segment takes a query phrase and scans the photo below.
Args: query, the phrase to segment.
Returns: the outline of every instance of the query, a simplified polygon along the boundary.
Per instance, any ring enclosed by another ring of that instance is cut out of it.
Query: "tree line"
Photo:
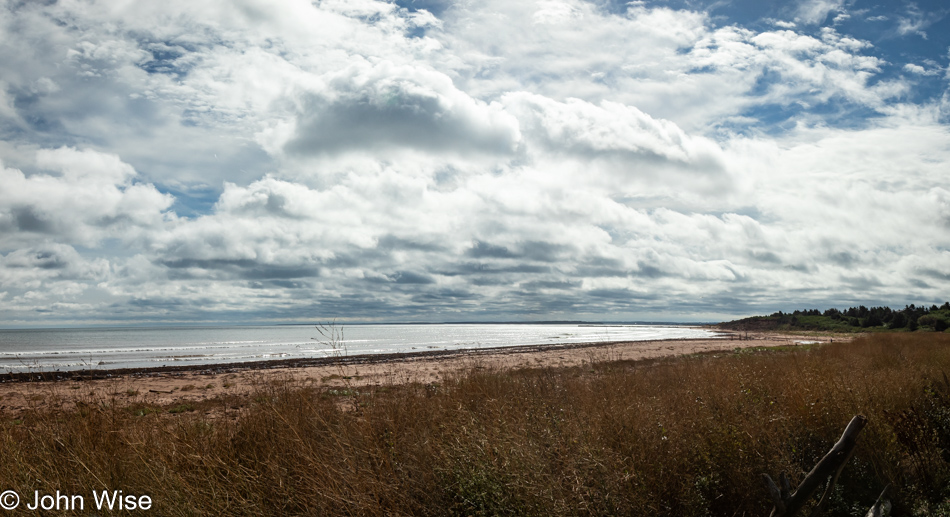
[[[886,329],[911,331],[926,330],[942,332],[950,328],[950,301],[940,306],[935,304],[930,306],[910,304],[901,309],[892,309],[888,307],[867,307],[863,305],[842,310],[831,308],[822,312],[817,309],[799,310],[789,313],[779,311],[767,316],[757,316],[719,324],[724,328],[740,330],[763,330],[783,328],[810,330]]]

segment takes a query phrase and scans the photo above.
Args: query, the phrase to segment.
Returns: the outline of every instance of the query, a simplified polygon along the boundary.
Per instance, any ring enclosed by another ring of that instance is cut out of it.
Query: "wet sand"
[[[291,381],[305,386],[354,388],[412,383],[438,383],[447,376],[474,369],[506,369],[571,366],[607,361],[626,360],[642,360],[753,347],[793,345],[812,342],[849,341],[851,336],[787,334],[752,332],[746,333],[724,333],[722,338],[531,346],[302,360],[288,360],[208,366],[123,370],[113,370],[5,376],[0,384],[0,412],[15,413],[42,407],[71,407],[77,404],[114,401],[119,404],[139,403],[162,406],[202,401],[226,395],[246,396],[261,384],[276,381]]]

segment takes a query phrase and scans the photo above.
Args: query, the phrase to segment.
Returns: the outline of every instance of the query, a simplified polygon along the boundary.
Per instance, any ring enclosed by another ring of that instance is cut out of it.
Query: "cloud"
[[[398,66],[387,61],[376,65],[357,64],[326,78],[327,88],[321,92],[305,96],[300,112],[294,122],[294,133],[284,145],[284,150],[290,154],[321,155],[405,148],[432,153],[475,153],[510,154],[516,150],[520,137],[517,121],[503,110],[499,104],[477,101],[454,87],[450,78],[441,73],[414,66]]]
[[[28,176],[20,170],[0,166],[0,225],[4,230],[0,239],[0,247],[9,249],[42,239],[52,238],[62,242],[94,246],[106,238],[134,239],[146,230],[160,227],[166,220],[165,210],[173,203],[171,197],[160,193],[154,186],[133,181],[137,175],[134,169],[114,155],[92,151],[64,147],[56,149],[42,149],[36,152],[34,165],[39,171]]]
[[[657,157],[670,161],[683,163],[700,162],[705,170],[715,170],[715,144],[688,135],[675,124],[669,121],[653,118],[634,107],[603,100],[599,106],[577,99],[568,99],[564,102],[557,102],[542,96],[524,93],[513,93],[505,96],[503,102],[509,110],[518,114],[518,119],[534,138],[538,138],[544,146],[544,152],[562,152],[590,157],[595,155],[616,153]]]
[[[845,4],[845,0],[803,0],[798,4],[796,14],[796,20],[801,21],[802,23],[815,25],[823,23],[831,12],[840,11]]]
[[[903,68],[904,71],[915,75],[924,76],[933,76],[940,75],[944,70],[940,68],[931,68],[929,69],[919,65],[912,63],[906,63]]]
[[[19,249],[6,254],[2,260],[2,266],[5,271],[20,270],[45,276],[51,276],[59,278],[79,278],[83,277],[102,278],[107,271],[102,260],[90,262],[83,259],[73,247],[61,244],[49,243],[29,248]],[[25,279],[20,277],[15,279],[21,282]]]
[[[109,262],[103,258],[91,259],[84,258],[71,246],[55,243],[39,243],[0,255],[0,284],[3,288],[0,300],[6,314],[12,319],[16,315],[27,315],[31,318],[44,315],[60,318],[73,311],[84,317],[96,308],[95,304],[88,304],[83,298],[95,284],[107,280],[111,274]]]
[[[649,209],[616,202],[596,186],[577,184],[569,195],[560,183],[528,171],[474,176],[452,192],[437,192],[421,178],[411,180],[392,171],[375,178],[353,176],[327,191],[270,178],[246,187],[229,186],[212,215],[182,224],[152,244],[154,265],[187,274],[192,282],[219,281],[268,282],[271,290],[283,279],[297,279],[311,292],[333,292],[366,300],[370,295],[359,286],[362,281],[375,286],[371,298],[390,307],[436,300],[451,290],[454,308],[476,299],[485,310],[506,311],[505,299],[518,293],[570,291],[580,306],[597,305],[605,292],[642,293],[643,286],[665,293],[647,306],[654,307],[698,292],[728,294],[741,289],[760,293],[794,287],[802,298],[819,300],[829,282],[841,286],[840,297],[860,297],[865,290],[882,295],[910,281],[901,272],[884,278],[876,272],[881,263],[902,262],[900,248],[891,250],[911,226],[931,237],[915,240],[914,256],[928,256],[946,244],[931,227],[947,196],[929,186],[940,177],[940,159],[925,152],[949,138],[942,129],[895,125],[844,135],[808,130],[778,149],[758,140],[738,141],[720,157],[755,194],[756,217],[727,212],[717,215],[657,208]],[[895,217],[922,192],[930,192],[934,209],[918,204],[918,213]],[[894,168],[898,148],[921,154],[921,160]],[[436,228],[426,222],[429,213],[442,213],[451,205],[453,217]],[[802,182],[810,185],[809,195],[787,194]],[[539,304],[520,302],[540,310],[557,297]],[[915,173],[894,184],[903,169]],[[857,277],[877,279],[875,284],[852,281]],[[841,227],[867,229],[842,234]],[[386,189],[369,186],[389,182]],[[622,308],[614,298],[613,311]],[[641,295],[628,298],[643,303]],[[765,167],[771,175],[757,174]]]
[[[933,23],[934,19],[925,15],[916,4],[911,3],[906,6],[906,15],[898,17],[898,22],[896,30],[899,35],[904,36],[911,34],[917,35],[926,40],[927,34],[924,29],[928,27]]]
[[[653,189],[655,193],[666,193],[674,177],[689,182],[689,186],[677,188],[682,197],[707,195],[713,191],[723,194],[728,190],[729,180],[721,148],[709,139],[690,135],[670,121],[654,118],[633,107],[604,100],[597,105],[577,99],[558,102],[542,96],[520,92],[505,95],[501,101],[509,112],[516,116],[521,126],[525,142],[525,163],[540,171],[547,171],[549,184],[564,182],[560,187],[569,190],[571,182],[577,188],[584,186],[611,192],[615,195],[631,194],[646,188]]]
[[[0,50],[6,96],[14,112],[6,124],[5,139],[25,144],[80,146],[92,141],[115,152],[152,181],[175,185],[179,190],[219,188],[224,180],[253,181],[272,169],[267,155],[255,142],[255,135],[294,116],[296,96],[313,88],[324,74],[338,73],[359,56],[388,57],[404,65],[408,54],[431,52],[435,41],[425,37],[406,37],[406,33],[439,25],[421,13],[406,14],[387,3],[323,3],[320,7],[304,1],[288,1],[274,7],[258,1],[189,3],[173,1],[163,6],[107,2],[35,4],[0,13],[7,29]],[[70,94],[61,96],[37,87],[47,81]]]
[[[949,198],[943,182],[950,149],[944,101],[917,102],[919,76],[941,73],[944,56],[923,56],[896,68],[877,45],[844,31],[850,23],[822,27],[847,15],[848,2],[802,1],[793,12],[772,10],[766,30],[699,11],[632,3],[619,10],[584,1],[393,4],[386,2],[248,2],[68,3],[0,8],[0,308],[13,324],[59,321],[291,321],[324,315],[366,319],[638,318],[711,319],[743,312],[858,303],[916,303],[945,294],[945,278],[933,274],[946,260]]]
[[[782,29],[795,29],[798,25],[794,22],[789,21],[772,19],[768,19],[767,22],[774,26],[778,27]]]

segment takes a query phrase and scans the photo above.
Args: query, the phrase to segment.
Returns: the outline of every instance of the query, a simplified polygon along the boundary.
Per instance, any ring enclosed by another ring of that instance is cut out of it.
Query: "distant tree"
[[[895,312],[892,316],[890,323],[889,322],[888,327],[892,329],[896,329],[903,328],[907,326],[908,320],[903,312]]]
[[[882,319],[877,313],[873,312],[869,312],[869,315],[865,318],[864,318],[862,326],[865,327],[878,327],[883,325]]]

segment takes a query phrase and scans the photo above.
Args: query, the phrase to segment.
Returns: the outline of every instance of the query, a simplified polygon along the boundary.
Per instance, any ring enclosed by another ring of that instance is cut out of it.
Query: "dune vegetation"
[[[950,334],[897,333],[862,336],[849,343],[742,351],[635,362],[593,355],[583,367],[499,371],[477,367],[439,384],[397,384],[367,388],[322,388],[286,382],[262,382],[250,397],[227,397],[199,403],[152,407],[121,398],[84,400],[76,407],[45,405],[18,415],[4,415],[0,433],[0,488],[25,493],[86,493],[106,489],[151,496],[154,512],[163,515],[641,515],[702,516],[767,515],[771,506],[759,476],[787,471],[795,484],[823,456],[855,413],[869,417],[855,454],[843,472],[824,515],[863,515],[888,483],[895,515],[950,515]],[[58,396],[53,384],[47,396]]]

